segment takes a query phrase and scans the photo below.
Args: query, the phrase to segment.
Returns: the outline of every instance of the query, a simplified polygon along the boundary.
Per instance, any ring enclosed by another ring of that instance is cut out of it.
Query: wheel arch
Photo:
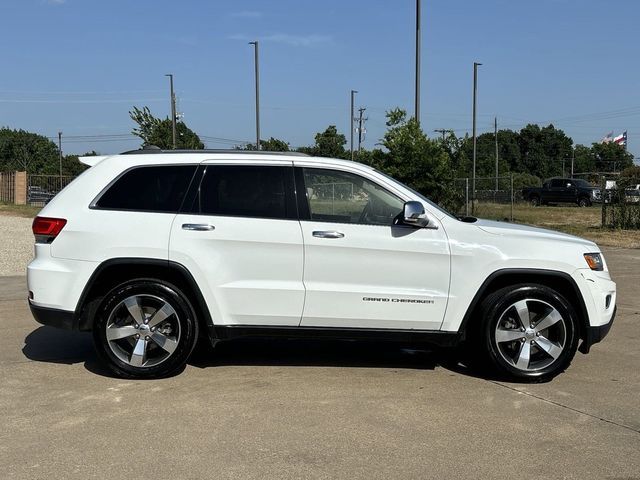
[[[589,325],[588,312],[582,295],[573,278],[565,272],[543,269],[501,269],[488,276],[476,293],[465,313],[459,330],[464,338],[469,330],[479,323],[474,321],[473,317],[478,311],[483,299],[492,293],[506,286],[524,283],[537,283],[553,289],[562,295],[573,307],[578,317],[579,338],[585,340]]]
[[[117,258],[107,260],[99,265],[89,279],[78,301],[74,315],[74,322],[80,331],[91,331],[94,316],[103,297],[112,289],[125,281],[137,278],[153,278],[166,281],[178,287],[188,298],[196,312],[197,318],[204,331],[213,332],[213,322],[208,308],[201,291],[192,275],[186,267],[179,263],[166,260],[141,258]]]

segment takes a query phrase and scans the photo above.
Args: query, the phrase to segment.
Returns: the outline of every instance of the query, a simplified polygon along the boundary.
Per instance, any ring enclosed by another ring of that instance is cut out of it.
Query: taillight
[[[33,222],[32,226],[32,230],[35,237],[36,243],[51,243],[61,231],[68,221],[66,219],[43,217],[36,217]]]

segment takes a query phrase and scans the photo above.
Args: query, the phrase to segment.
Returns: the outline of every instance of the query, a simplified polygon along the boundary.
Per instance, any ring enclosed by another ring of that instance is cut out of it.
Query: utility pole
[[[359,111],[358,124],[358,148],[357,150],[359,155],[361,151],[361,146],[363,139],[363,124],[367,119],[368,118],[363,118],[363,114],[366,109],[366,108],[361,107],[358,111]]]
[[[572,148],[571,168],[571,178],[575,177],[574,176],[574,171],[575,153],[575,148]]]
[[[354,161],[354,149],[353,145],[354,141],[354,103],[355,95],[357,91],[351,89],[350,96],[350,148],[351,160]]]
[[[498,147],[497,126],[497,117],[494,117],[494,125],[495,147],[495,178],[496,176],[495,183],[495,188],[496,192],[499,188],[498,181],[499,170],[498,163]]]
[[[170,97],[171,107],[172,129],[172,142],[174,151],[177,147],[176,122],[176,109],[174,89],[173,82],[173,74],[165,74],[165,76],[168,76],[170,81]]]
[[[446,137],[446,133],[447,133],[451,130],[445,129],[434,129],[435,134],[436,133],[440,133],[442,136],[442,141],[444,144]]]
[[[259,101],[259,46],[258,41],[253,41],[248,43],[254,46],[254,57],[255,79],[255,92],[256,110],[256,150],[261,150],[260,139],[260,124]]]
[[[59,172],[60,190],[62,190],[62,162],[63,156],[61,144],[62,133],[60,130],[58,133],[58,137],[59,157]]]
[[[477,103],[477,67],[483,64],[474,61],[473,68],[473,72],[474,76],[473,81],[473,119],[472,123],[473,137],[473,164],[472,187],[472,215],[475,209],[476,193],[476,164],[477,146],[476,125]]]
[[[415,118],[418,124],[420,124],[420,68],[421,46],[421,0],[416,0],[416,35],[415,40],[416,44],[415,51],[415,104],[414,106]]]

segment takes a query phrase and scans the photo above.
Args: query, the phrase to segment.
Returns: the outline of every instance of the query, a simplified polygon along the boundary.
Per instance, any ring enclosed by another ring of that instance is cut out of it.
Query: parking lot
[[[604,250],[619,291],[618,317],[609,337],[587,356],[578,354],[569,370],[550,383],[537,385],[504,383],[475,376],[460,366],[451,366],[441,354],[405,349],[397,345],[296,341],[227,343],[208,355],[200,355],[177,377],[155,381],[127,381],[109,377],[96,362],[89,335],[54,330],[34,323],[27,308],[25,276],[0,276],[0,467],[2,478],[31,479],[60,478],[178,478],[183,479],[236,478],[640,478],[640,354],[638,350],[640,313],[640,250]]]

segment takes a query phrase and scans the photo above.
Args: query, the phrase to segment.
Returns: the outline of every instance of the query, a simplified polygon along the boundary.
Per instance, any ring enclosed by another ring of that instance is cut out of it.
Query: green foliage
[[[592,172],[596,171],[596,161],[595,157],[591,148],[583,145],[576,145],[574,152],[575,157],[574,160],[574,172],[580,173],[585,172]]]
[[[80,162],[77,155],[65,155],[63,158],[62,167],[63,175],[70,176],[76,176],[78,175],[88,168],[88,166]],[[88,154],[84,154],[81,156],[93,156],[89,153]],[[96,155],[96,152],[93,152],[93,155]]]
[[[477,136],[476,177],[495,177],[495,137],[494,133],[487,133]],[[514,133],[508,130],[498,132],[499,145],[498,143],[498,177],[507,174],[510,170],[510,162],[506,159],[513,159],[519,163],[519,152],[517,139],[513,137]],[[473,157],[473,145],[472,138],[466,137],[461,143],[461,149],[457,171],[457,175],[463,177],[471,177],[473,169],[472,161]],[[505,143],[500,143],[501,138]]]
[[[640,166],[634,166],[630,166],[626,168],[622,171],[620,176],[621,180],[627,181],[631,184],[636,184],[640,183]]]
[[[605,204],[604,208],[603,225],[610,228],[631,229],[640,230],[640,204],[630,204],[623,201],[614,201],[613,203]],[[621,195],[623,195],[624,190],[618,189]]]
[[[315,156],[335,158],[347,158],[350,154],[344,148],[347,142],[345,135],[338,132],[335,125],[331,125],[323,132],[317,133],[315,136],[315,144],[310,147],[302,147],[297,150],[300,152]]]
[[[153,116],[148,107],[144,106],[142,110],[134,106],[132,111],[129,112],[130,117],[138,126],[133,129],[132,133],[143,140],[143,146],[154,145],[166,150],[173,148],[172,123],[170,118],[161,119]],[[196,133],[189,129],[184,122],[178,121],[176,127],[176,149],[203,149],[204,145]]]
[[[290,145],[285,141],[271,137],[267,140],[261,140],[260,143],[262,151],[281,152],[286,152],[290,151]],[[240,150],[255,151],[257,146],[254,144],[248,144],[243,147],[239,148]]]
[[[30,173],[59,173],[59,151],[55,143],[44,136],[22,130],[14,130],[7,128],[2,128],[0,131],[0,171],[14,171],[18,170]]]
[[[439,142],[429,139],[421,129],[419,124],[413,117],[408,119],[405,110],[397,108],[387,112],[387,124],[389,128],[382,139],[382,144],[387,150],[386,154],[379,158],[379,168],[383,171],[442,205],[455,208],[460,200],[452,187],[453,173],[450,160],[444,147]]]
[[[596,170],[602,172],[611,172],[624,170],[625,168],[633,166],[633,155],[626,151],[624,147],[618,144],[611,142],[607,143],[593,143],[591,148]]]
[[[513,173],[513,184],[514,192],[517,192],[521,190],[526,187],[542,187],[542,180],[537,176],[526,173]]]
[[[551,124],[545,127],[541,127],[537,125],[529,124],[520,131],[519,138],[522,166],[522,170],[542,178],[545,178],[558,175],[562,175],[562,161],[570,159],[572,154],[572,140],[561,130],[556,128]]]

